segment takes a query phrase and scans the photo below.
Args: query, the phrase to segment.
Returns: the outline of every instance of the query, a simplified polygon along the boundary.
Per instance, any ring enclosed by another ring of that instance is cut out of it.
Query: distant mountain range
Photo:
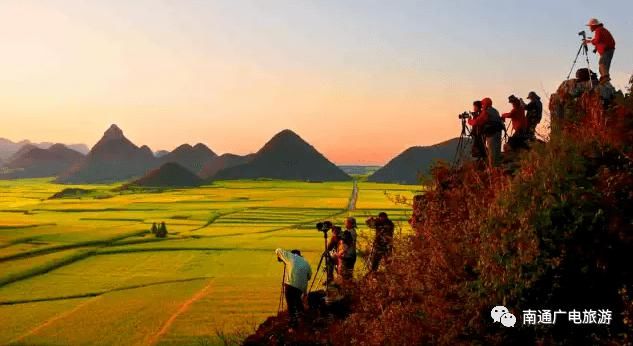
[[[20,149],[26,145],[32,145],[39,148],[47,149],[56,144],[49,142],[34,143],[28,140],[23,140],[18,142],[14,142],[10,140],[4,138],[0,138],[0,162],[5,162]],[[84,144],[66,144],[65,146],[76,151],[81,153],[85,155],[89,152],[89,148]]]
[[[250,162],[256,154],[251,154],[242,156],[233,154],[223,154],[223,155],[216,157],[205,165],[199,174],[202,178],[209,179],[213,178],[219,171],[240,165]]]
[[[0,157],[0,179],[54,176],[59,183],[104,183],[130,180],[139,185],[150,184],[181,186],[199,185],[203,181],[265,178],[270,179],[308,181],[345,181],[353,179],[349,174],[366,174],[374,172],[367,181],[411,184],[418,184],[420,174],[426,174],[434,160],[452,160],[458,143],[457,138],[431,146],[409,148],[381,168],[365,166],[336,166],[312,146],[291,130],[284,130],[275,135],[256,153],[242,156],[233,154],[218,155],[201,142],[195,145],[183,144],[170,152],[164,151],[154,152],[147,146],[137,146],[125,136],[118,126],[112,125],[86,155],[62,144],[32,143],[25,141],[16,143],[0,138],[0,150],[4,150],[4,157]],[[80,144],[82,150],[87,148]]]
[[[46,149],[41,148],[31,144],[26,144],[9,158],[0,171],[0,178],[8,179],[15,178],[31,178],[55,176],[67,170],[74,165],[78,163],[84,158],[83,154],[69,148],[62,144],[55,144]]]
[[[177,163],[192,172],[198,173],[202,170],[204,166],[214,160],[218,156],[214,152],[205,145],[201,143],[199,143],[192,147],[190,144],[184,144],[178,147],[171,152],[164,155],[158,158],[158,162],[161,164],[173,162],[173,163]]]
[[[270,140],[256,153],[246,163],[222,169],[213,175],[213,179],[220,180],[267,178],[274,179],[310,181],[342,181],[351,180],[352,178],[331,162],[314,148],[295,133],[289,130],[283,130]]]
[[[420,146],[410,147],[387,163],[384,167],[378,169],[375,173],[368,177],[368,181],[373,182],[389,183],[408,184],[420,184],[420,175],[428,174],[431,166],[435,161],[441,160],[449,162],[453,160],[459,141],[459,137],[450,140],[430,146]]]

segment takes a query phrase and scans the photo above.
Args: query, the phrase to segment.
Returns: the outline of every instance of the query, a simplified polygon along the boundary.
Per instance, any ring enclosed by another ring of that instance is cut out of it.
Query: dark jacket
[[[532,99],[526,106],[525,108],[527,112],[526,116],[529,126],[533,126],[541,122],[542,117],[543,107],[542,102],[538,99]]]
[[[383,222],[377,219],[373,227],[376,229],[376,234],[374,244],[377,250],[388,250],[391,246],[393,242],[394,226],[393,222],[391,220],[387,220]]]

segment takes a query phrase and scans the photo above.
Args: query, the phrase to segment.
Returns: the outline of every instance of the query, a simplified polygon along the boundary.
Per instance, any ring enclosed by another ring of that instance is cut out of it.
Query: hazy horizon
[[[617,46],[612,68],[613,83],[616,88],[624,88],[632,71],[633,51],[633,2],[623,0],[603,3],[589,1],[531,2],[511,3],[500,1],[473,2],[407,1],[392,3],[376,1],[265,2],[220,0],[211,2],[184,1],[86,2],[66,0],[53,3],[26,0],[0,2],[0,37],[4,48],[0,58],[0,120],[3,125],[0,136],[15,141],[83,143],[91,147],[111,124],[117,124],[136,145],[147,145],[154,150],[172,150],[182,143],[203,143],[218,153],[246,154],[256,151],[277,132],[290,128],[336,164],[382,165],[410,146],[434,144],[458,136],[460,129],[456,114],[469,109],[472,101],[489,95],[500,111],[508,111],[507,95],[514,94],[524,97],[533,89],[544,97],[554,91],[567,74],[580,43],[577,34],[591,16],[601,19],[616,38]],[[597,57],[591,53],[591,65],[596,68]]]

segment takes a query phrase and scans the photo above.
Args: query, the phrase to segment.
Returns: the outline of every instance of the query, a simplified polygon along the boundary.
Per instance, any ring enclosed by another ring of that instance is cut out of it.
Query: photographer
[[[611,62],[613,58],[615,49],[615,41],[612,35],[598,19],[593,18],[589,20],[587,25],[594,34],[594,38],[585,40],[585,45],[590,43],[595,46],[595,50],[600,56],[599,61],[600,83],[605,83],[610,81],[610,70]]]
[[[336,269],[338,275],[339,272],[339,260],[338,253],[339,245],[342,239],[341,238],[342,233],[341,231],[341,227],[335,226],[331,226],[332,233],[330,238],[328,241],[326,249],[326,256],[328,256],[327,266],[326,270],[327,274],[327,281],[331,283],[334,279],[334,270]]]
[[[492,107],[492,100],[489,98],[485,98],[481,100],[482,109],[479,116],[468,120],[468,124],[474,127],[480,126],[482,133],[485,136],[485,140],[489,167],[497,166],[501,159],[501,132],[504,128],[504,126],[498,111]]]
[[[502,119],[511,119],[513,131],[513,135],[508,140],[508,145],[512,151],[524,148],[527,148],[526,139],[527,141],[527,122],[525,114],[525,109],[522,100],[518,99],[515,95],[511,95],[508,97],[508,101],[512,106],[512,110],[509,112],[502,115]]]
[[[312,275],[312,271],[308,262],[301,256],[301,252],[297,250],[288,251],[278,248],[275,252],[279,261],[284,263],[286,267],[284,280],[285,292],[285,297],[288,309],[290,320],[289,326],[291,330],[297,327],[299,316],[304,310],[302,299],[302,295],[307,292],[308,283]]]
[[[339,255],[341,260],[339,266],[339,273],[344,280],[351,280],[353,277],[353,272],[357,256],[356,251],[356,245],[357,235],[356,228],[357,226],[356,219],[352,217],[348,217],[345,222],[345,229],[342,233],[339,249]]]
[[[486,151],[482,126],[473,126],[471,131],[471,135],[473,142],[471,149],[471,156],[474,158],[486,159]],[[480,116],[482,109],[482,105],[481,101],[473,101],[473,110],[470,115],[474,118]]]
[[[534,140],[536,137],[536,127],[540,122],[542,118],[543,106],[539,96],[533,91],[528,94],[527,99],[531,101],[525,106],[527,112],[526,116],[527,120],[527,135],[529,139]]]
[[[385,212],[380,212],[377,218],[372,217],[366,221],[368,226],[376,230],[376,235],[374,239],[372,251],[370,272],[376,272],[383,257],[388,257],[391,253],[393,249],[393,241],[394,225]]]

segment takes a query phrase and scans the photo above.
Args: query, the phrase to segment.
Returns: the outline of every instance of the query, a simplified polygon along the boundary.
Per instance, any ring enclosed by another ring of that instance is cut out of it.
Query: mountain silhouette
[[[199,176],[206,179],[211,178],[215,175],[221,170],[244,164],[249,162],[253,158],[255,154],[251,154],[243,156],[228,153],[216,157],[206,164],[199,173]]]
[[[11,155],[8,157],[7,162],[10,162],[16,159],[34,149],[40,148],[33,144],[29,143],[28,143],[26,144],[25,144]]]
[[[5,138],[0,138],[0,161],[9,161],[9,158],[26,145],[32,145],[39,148],[45,149],[49,148],[56,143],[47,142],[35,143],[28,140],[23,140],[18,142],[14,142]],[[65,144],[65,146],[69,148],[79,152],[85,155],[89,152],[89,148],[84,144]]]
[[[452,161],[456,151],[459,138],[455,138],[450,140],[430,146],[420,146],[410,147],[387,163],[387,164],[368,177],[368,181],[373,182],[389,183],[408,184],[420,184],[420,174],[428,174],[431,166],[436,160]],[[470,155],[469,145],[466,150],[466,155]]]
[[[167,163],[172,162],[177,163],[191,171],[197,173],[201,171],[203,167],[218,156],[204,144],[199,143],[192,147],[190,144],[184,144],[178,147],[171,152],[159,158],[159,163]]]
[[[216,173],[212,178],[217,180],[248,179],[265,178],[287,180],[316,181],[342,181],[351,180],[350,176],[346,174],[295,133],[289,130],[283,130],[266,143],[247,163],[223,169]]]
[[[124,136],[123,132],[117,125],[112,125],[104,134],[96,145],[91,150],[82,162],[76,165],[60,176],[56,181],[63,183],[100,183],[124,180],[144,175],[150,169],[156,166],[157,162],[150,148],[146,146],[139,148]]]
[[[55,176],[68,169],[82,160],[84,155],[61,144],[55,144],[47,149],[43,149],[31,144],[27,144],[15,153],[5,165],[4,174],[0,174],[0,178],[29,178]]]
[[[160,158],[170,153],[168,152],[170,151],[164,150],[159,150],[155,152],[154,151],[154,155],[156,158]]]
[[[159,187],[193,187],[201,185],[204,181],[202,179],[178,163],[169,162],[164,164],[158,168],[151,171],[141,178],[132,182],[127,186]]]

